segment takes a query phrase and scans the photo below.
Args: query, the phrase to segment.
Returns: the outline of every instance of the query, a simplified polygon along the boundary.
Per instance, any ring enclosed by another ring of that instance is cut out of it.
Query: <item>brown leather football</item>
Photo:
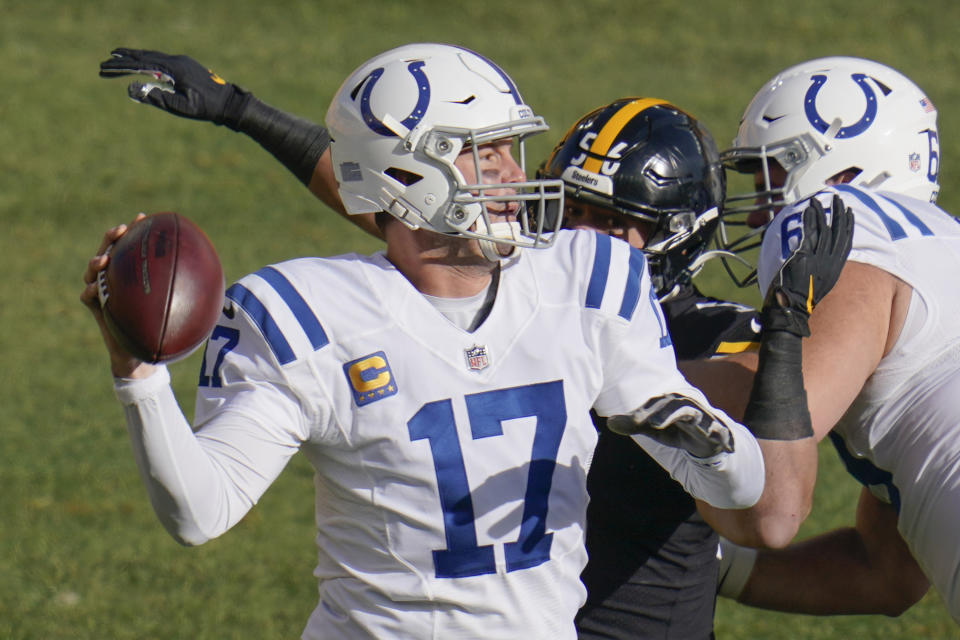
[[[133,224],[110,249],[108,266],[98,276],[99,293],[107,327],[116,340],[135,357],[151,363],[168,362],[188,355],[206,340],[213,329],[222,309],[224,294],[224,276],[216,251],[205,233],[185,216],[171,212],[153,213]]]

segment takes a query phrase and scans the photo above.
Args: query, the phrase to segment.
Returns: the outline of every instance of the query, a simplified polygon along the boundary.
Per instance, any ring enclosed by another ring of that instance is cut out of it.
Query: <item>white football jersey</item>
[[[876,495],[899,508],[899,527],[922,567],[948,603],[953,616],[960,621],[960,548],[954,532],[960,531],[960,319],[960,296],[955,278],[960,271],[960,223],[933,204],[891,193],[840,185],[826,189],[819,198],[827,210],[834,193],[838,193],[855,214],[855,231],[849,260],[873,265],[909,284],[913,292],[903,329],[893,348],[881,361],[831,435],[849,469]],[[758,280],[764,292],[798,236],[802,203],[779,213],[765,233],[758,268]]]
[[[430,304],[382,254],[296,260],[264,268],[230,287],[226,308],[205,350],[195,415],[196,435],[173,428],[169,395],[150,396],[163,380],[120,391],[136,449],[153,502],[168,528],[191,531],[188,542],[197,542],[231,527],[262,494],[296,450],[302,450],[315,467],[319,602],[305,628],[304,638],[574,638],[574,615],[586,597],[579,575],[586,561],[583,534],[587,497],[585,479],[597,436],[588,412],[593,406],[603,415],[627,413],[654,396],[673,391],[706,402],[679,374],[642,253],[606,236],[585,232],[562,232],[551,250],[526,251],[502,266],[495,302],[485,322],[473,333],[459,329]],[[702,460],[642,437],[636,439],[691,492],[721,507],[749,507],[762,491],[763,466],[757,444],[742,426],[732,423],[736,452]]]

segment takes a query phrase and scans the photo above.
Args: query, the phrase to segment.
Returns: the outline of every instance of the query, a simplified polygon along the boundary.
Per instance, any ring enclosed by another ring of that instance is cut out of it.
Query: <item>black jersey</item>
[[[697,513],[694,501],[674,479],[635,443],[606,429],[604,417],[594,416],[600,437],[587,482],[591,499],[587,514],[586,546],[590,557],[581,577],[588,591],[587,602],[577,615],[579,638],[614,638],[703,639],[712,637],[718,566],[717,554],[718,536]],[[676,297],[662,305],[678,360],[693,359],[745,350],[759,345],[759,327],[756,311],[746,306],[706,297],[691,285]]]

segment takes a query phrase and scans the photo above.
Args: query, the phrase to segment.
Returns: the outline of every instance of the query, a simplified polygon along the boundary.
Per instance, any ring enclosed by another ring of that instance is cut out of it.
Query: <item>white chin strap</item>
[[[491,262],[496,262],[516,256],[519,252],[520,246],[481,239],[479,243],[483,256]],[[497,222],[487,225],[482,217],[477,219],[478,227],[484,227],[487,234],[495,238],[501,238],[515,241],[519,239],[521,228],[519,222]]]

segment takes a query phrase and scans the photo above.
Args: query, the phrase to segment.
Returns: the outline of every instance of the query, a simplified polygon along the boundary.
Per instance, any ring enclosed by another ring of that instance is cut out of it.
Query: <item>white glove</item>
[[[708,458],[722,452],[733,452],[734,448],[732,433],[729,428],[718,419],[707,409],[688,397],[671,393],[666,395],[653,398],[628,415],[618,415],[609,417],[607,424],[611,431],[623,435],[645,435],[665,445],[683,449],[698,458]]]

